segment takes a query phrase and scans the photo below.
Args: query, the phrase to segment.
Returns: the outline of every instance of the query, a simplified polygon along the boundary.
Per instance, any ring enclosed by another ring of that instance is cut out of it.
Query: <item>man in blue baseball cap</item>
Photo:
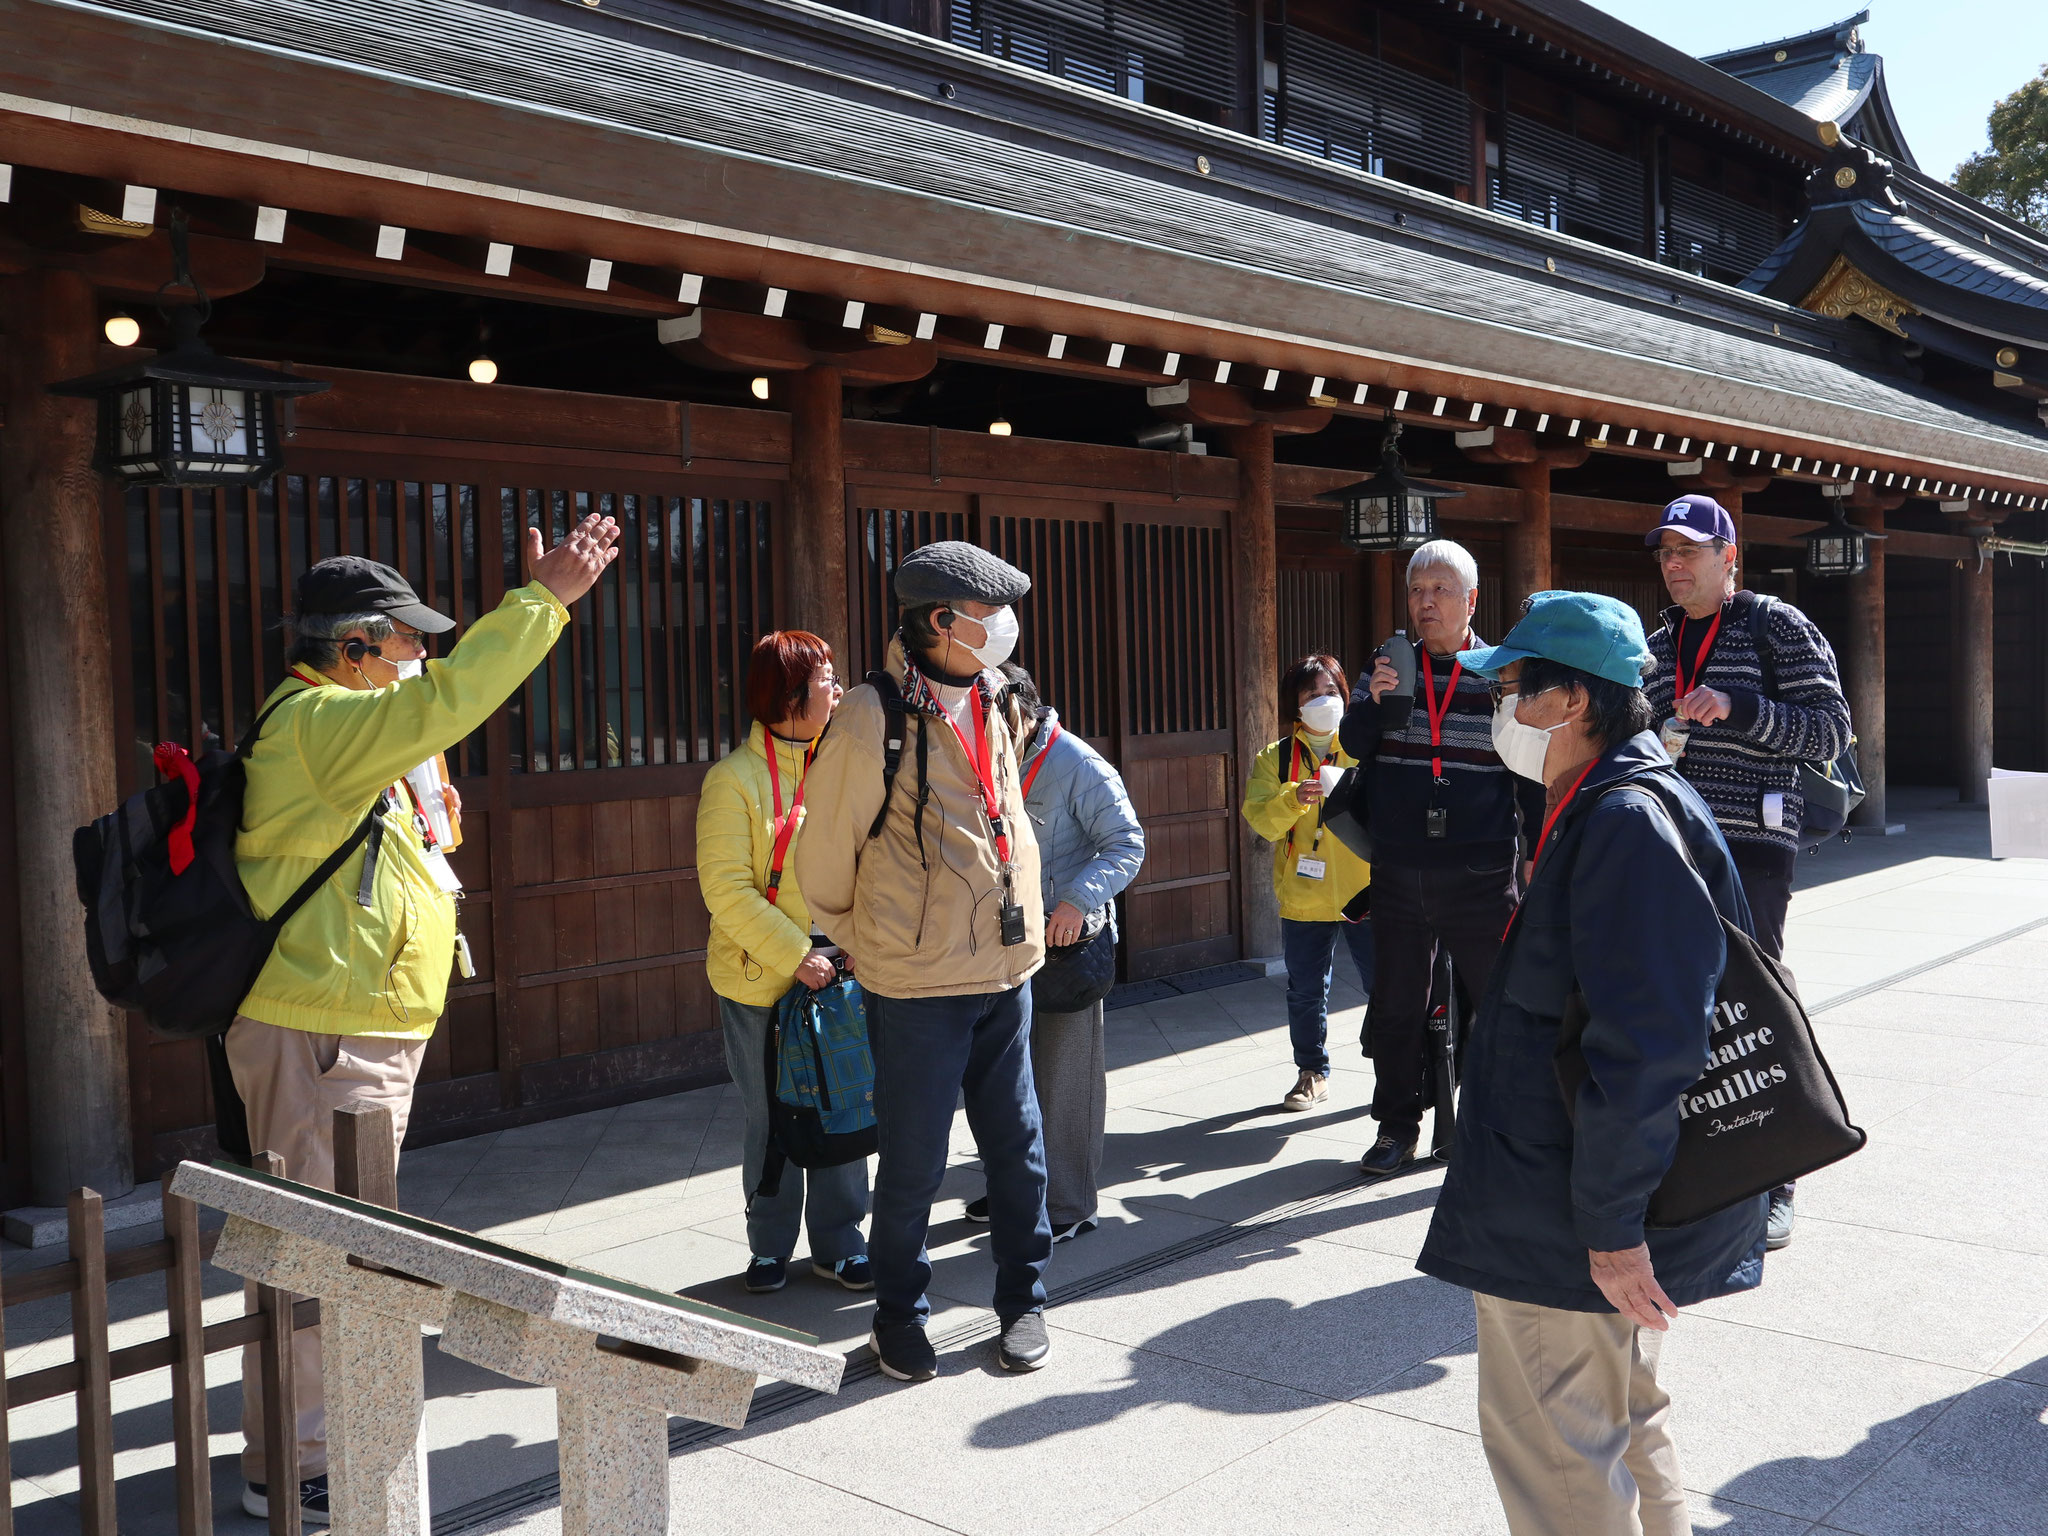
[[[1463,666],[1495,680],[1494,740],[1511,770],[1547,785],[1547,815],[1529,888],[1506,936],[1467,1048],[1454,1148],[1418,1268],[1476,1293],[1481,1439],[1512,1531],[1690,1533],[1682,1474],[1667,1423],[1670,1398],[1656,1379],[1662,1337],[1677,1309],[1761,1283],[1766,1202],[1761,1196],[1687,1226],[1645,1231],[1647,1205],[1676,1152],[1680,1100],[1706,1061],[1715,993],[1727,955],[1719,913],[1746,927],[1749,915],[1728,849],[1707,807],[1676,770],[1650,730],[1653,710],[1640,685],[1652,654],[1635,610],[1603,594],[1539,592],[1500,645],[1462,651]],[[1589,1075],[1568,1110],[1551,1066],[1562,1017],[1575,990],[1588,1014],[1582,1042]]]
[[[1849,748],[1851,719],[1832,647],[1810,619],[1790,603],[1738,588],[1737,531],[1730,513],[1708,495],[1690,494],[1672,501],[1646,537],[1673,605],[1648,643],[1656,664],[1644,686],[1660,719],[1662,744],[1709,806],[1732,851],[1761,948],[1780,959],[1798,846],[1806,818],[1803,761],[1831,762]],[[1774,1249],[1791,1241],[1794,1190],[1787,1184],[1772,1197],[1770,1241]]]

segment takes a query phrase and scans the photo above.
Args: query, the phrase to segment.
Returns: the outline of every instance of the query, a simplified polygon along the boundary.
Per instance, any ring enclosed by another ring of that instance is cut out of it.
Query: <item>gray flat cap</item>
[[[1010,606],[1028,594],[1032,582],[1027,574],[976,545],[961,541],[942,541],[922,546],[903,559],[894,574],[894,589],[898,600],[906,606],[971,601]]]

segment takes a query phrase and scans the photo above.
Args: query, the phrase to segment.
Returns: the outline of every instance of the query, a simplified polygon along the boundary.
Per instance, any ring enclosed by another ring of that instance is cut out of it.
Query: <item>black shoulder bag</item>
[[[1728,956],[1716,994],[1706,1070],[1679,1099],[1680,1129],[1674,1159],[1648,1205],[1646,1226],[1666,1229],[1697,1221],[1847,1157],[1864,1146],[1868,1135],[1850,1122],[1846,1103],[1817,1043],[1788,973],[1737,926],[1720,916]],[[1568,1115],[1575,1117],[1577,1094],[1589,1076],[1581,1041],[1590,1014],[1582,992],[1574,988],[1561,1024],[1553,1065]],[[1695,874],[1698,868],[1680,830],[1678,842]]]

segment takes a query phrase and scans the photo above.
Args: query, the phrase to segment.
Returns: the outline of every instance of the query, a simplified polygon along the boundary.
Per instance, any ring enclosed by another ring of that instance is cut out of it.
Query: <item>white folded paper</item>
[[[2048,774],[2018,772],[1995,769],[1988,785],[1992,857],[1996,858],[2048,858]]]

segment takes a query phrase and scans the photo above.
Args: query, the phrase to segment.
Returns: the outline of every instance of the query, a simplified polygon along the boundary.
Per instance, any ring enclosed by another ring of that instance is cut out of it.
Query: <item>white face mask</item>
[[[986,631],[987,638],[981,646],[969,646],[961,639],[954,642],[974,656],[983,668],[997,668],[1013,654],[1020,631],[1019,622],[1012,608],[1005,606],[989,616],[976,620]]]
[[[1344,713],[1344,702],[1336,697],[1326,695],[1313,698],[1299,707],[1299,718],[1304,728],[1314,736],[1332,736],[1340,727]]]
[[[1503,698],[1493,717],[1491,729],[1494,747],[1510,771],[1539,783],[1543,782],[1548,748],[1552,734],[1565,723],[1547,728],[1534,727],[1519,721],[1515,714],[1520,695],[1509,695]]]
[[[419,659],[415,659],[395,664],[397,675],[400,680],[416,677],[423,674],[423,661]]]

